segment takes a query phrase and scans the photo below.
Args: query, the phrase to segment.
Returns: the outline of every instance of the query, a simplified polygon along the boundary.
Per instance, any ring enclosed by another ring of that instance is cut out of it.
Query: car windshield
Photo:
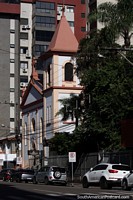
[[[113,164],[112,169],[115,169],[125,171],[130,171],[130,167],[125,165],[114,165]]]
[[[56,171],[60,171],[61,173],[65,173],[66,170],[64,169],[66,168],[54,167],[53,168],[54,173]]]
[[[22,169],[24,170],[20,170],[21,173],[30,174],[34,174],[34,170],[28,170]]]

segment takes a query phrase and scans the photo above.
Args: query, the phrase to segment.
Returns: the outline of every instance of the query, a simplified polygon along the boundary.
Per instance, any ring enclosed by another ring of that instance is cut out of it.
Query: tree
[[[111,41],[107,36],[105,41],[103,36],[104,30],[99,31],[89,38],[83,40],[80,44],[81,45],[77,56],[77,65],[78,63],[77,73],[81,80],[81,83],[85,89],[84,90],[85,106],[84,118],[83,122],[80,127],[80,132],[82,135],[82,139],[86,144],[86,148],[88,145],[88,149],[90,152],[89,145],[90,145],[97,150],[105,149],[112,150],[117,150],[121,148],[120,140],[121,128],[120,124],[123,119],[129,118],[133,116],[133,88],[132,90],[133,80],[132,78],[133,74],[133,67],[123,58],[120,55],[117,51],[113,50],[112,52],[108,51],[102,51],[100,47],[106,47]],[[133,53],[129,52],[126,56],[131,61],[133,61]],[[116,47],[120,46],[112,41],[112,45]]]
[[[62,121],[65,121],[69,119],[70,117],[72,121],[75,121],[76,118],[76,126],[78,126],[78,121],[79,121],[81,117],[81,115],[82,111],[81,113],[82,106],[80,104],[82,94],[78,95],[74,94],[70,94],[70,97],[69,98],[59,99],[59,103],[60,102],[62,107],[61,108],[56,114],[56,116],[58,115],[62,115]]]
[[[49,144],[50,142],[50,147],[51,151],[53,151],[57,153],[59,155],[67,155],[70,150],[71,152],[72,146],[72,135],[68,133],[63,132],[61,133],[55,133],[55,135],[51,140],[50,138]]]
[[[99,5],[97,12],[97,17],[99,21],[99,22],[103,23],[114,36],[115,38],[119,38],[121,36],[124,40],[124,45],[125,47],[129,47],[130,45],[132,35],[133,21],[133,1],[131,0],[126,1],[124,0],[117,0],[117,1],[116,5],[114,2],[114,4],[110,2],[106,3],[108,2]]]

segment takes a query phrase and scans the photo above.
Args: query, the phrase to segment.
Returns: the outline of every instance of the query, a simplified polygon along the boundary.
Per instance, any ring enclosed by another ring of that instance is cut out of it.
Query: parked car
[[[133,187],[133,170],[130,171],[130,172],[123,177],[121,185],[122,185],[122,189],[125,190],[126,190],[130,191]]]
[[[10,181],[11,180],[11,176],[15,171],[15,169],[9,168],[5,168],[7,169],[2,169],[0,172],[0,180],[6,181]]]
[[[65,168],[64,168],[57,166],[45,166],[43,167],[38,171],[35,173],[33,180],[33,183],[45,183],[46,185],[52,183],[59,183],[63,185],[66,185],[67,183],[67,174]]]
[[[15,171],[16,172],[12,174],[11,177],[11,182],[16,181],[16,182],[20,182],[25,181],[25,183],[32,182],[33,180],[34,174],[34,170],[28,169],[19,169]]]
[[[120,164],[119,164],[102,163],[95,166],[95,167],[90,169],[83,177],[82,180],[82,184],[83,188],[87,188],[92,185],[100,185],[101,189],[110,189],[114,186],[121,186],[121,182],[123,177],[130,172],[130,167],[128,165]]]

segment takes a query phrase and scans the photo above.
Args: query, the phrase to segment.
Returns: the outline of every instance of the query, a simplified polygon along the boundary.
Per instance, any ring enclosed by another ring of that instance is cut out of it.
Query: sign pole
[[[76,152],[69,152],[69,162],[71,162],[71,174],[72,178],[71,176],[72,180],[71,179],[72,183],[71,186],[73,187],[74,186],[73,181],[74,183],[73,178],[73,163],[76,162]]]
[[[74,186],[73,181],[73,162],[71,163],[72,169],[72,188]]]

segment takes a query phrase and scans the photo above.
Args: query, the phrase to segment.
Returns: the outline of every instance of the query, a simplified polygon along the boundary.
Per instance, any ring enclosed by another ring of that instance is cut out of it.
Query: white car
[[[123,190],[127,190],[130,191],[133,187],[133,170],[131,170],[130,173],[129,173],[123,177],[122,182],[122,188]]]
[[[82,180],[82,184],[83,188],[87,188],[92,185],[100,185],[101,189],[110,189],[114,186],[121,186],[121,182],[123,177],[130,172],[130,167],[128,165],[122,164],[115,164],[105,163],[101,163],[92,168],[83,176]]]

